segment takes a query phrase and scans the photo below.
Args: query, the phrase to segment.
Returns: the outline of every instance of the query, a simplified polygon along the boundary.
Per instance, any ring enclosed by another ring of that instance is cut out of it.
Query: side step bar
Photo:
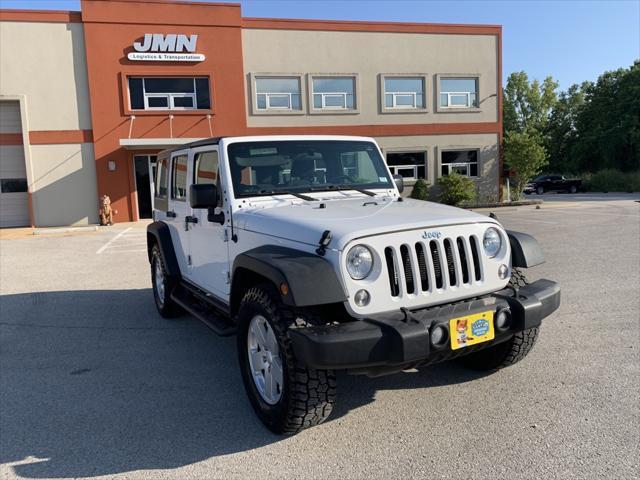
[[[236,328],[231,323],[228,317],[228,311],[225,306],[209,295],[195,287],[187,284],[183,281],[179,283],[171,294],[171,297],[174,301],[188,312],[200,320],[218,335],[223,336],[230,336],[236,334]]]

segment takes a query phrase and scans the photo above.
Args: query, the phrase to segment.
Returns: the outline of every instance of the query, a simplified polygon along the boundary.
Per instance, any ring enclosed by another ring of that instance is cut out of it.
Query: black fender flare
[[[540,246],[534,237],[525,233],[508,230],[506,230],[511,247],[512,265],[513,267],[522,268],[528,268],[539,265],[545,262],[544,255]]]
[[[180,276],[180,271],[173,244],[169,227],[165,222],[156,221],[148,225],[147,230],[147,246],[149,261],[151,261],[151,252],[154,244],[158,245],[162,256],[167,274],[171,276]]]
[[[233,292],[238,290],[234,287],[234,282],[239,281],[239,271],[248,271],[261,276],[272,282],[280,292],[283,303],[290,306],[302,307],[343,302],[347,300],[347,295],[333,267],[327,260],[320,256],[291,248],[273,245],[265,245],[239,254],[234,260],[232,272],[232,293],[231,304],[236,304],[240,299],[234,297]],[[288,291],[284,292],[281,286],[284,282],[288,287]]]

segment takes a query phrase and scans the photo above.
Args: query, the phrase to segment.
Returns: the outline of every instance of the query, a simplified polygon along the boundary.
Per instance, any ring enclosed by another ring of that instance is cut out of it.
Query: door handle
[[[188,231],[189,229],[189,225],[190,223],[197,224],[198,222],[198,218],[193,216],[186,216],[185,218],[185,222],[184,227],[185,225],[185,231]]]
[[[176,218],[177,216],[175,212],[170,210],[171,211],[167,211],[166,214],[167,217]]]

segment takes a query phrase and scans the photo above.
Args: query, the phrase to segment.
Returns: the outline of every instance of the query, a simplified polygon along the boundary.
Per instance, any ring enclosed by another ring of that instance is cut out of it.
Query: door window
[[[187,187],[186,183],[187,177],[187,155],[180,155],[172,158],[172,178],[171,199],[177,201],[186,201],[186,191]]]
[[[217,184],[218,160],[218,151],[210,151],[208,152],[202,152],[197,154],[195,160],[194,179],[194,183],[199,184]]]

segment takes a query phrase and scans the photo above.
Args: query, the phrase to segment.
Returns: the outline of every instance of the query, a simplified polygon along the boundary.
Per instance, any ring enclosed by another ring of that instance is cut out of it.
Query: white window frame
[[[437,103],[436,107],[438,112],[458,112],[462,111],[471,112],[481,112],[480,103],[481,79],[481,74],[465,74],[445,73],[436,75],[436,95]],[[465,92],[445,91],[441,89],[441,84],[443,80],[452,80],[450,79],[475,80],[476,89],[475,92]],[[466,105],[451,105],[451,98],[455,96],[466,97]],[[441,99],[442,95],[447,95],[447,101],[448,105],[443,105]],[[475,93],[475,104],[471,100],[471,96]]]
[[[321,105],[320,109],[325,110],[343,110],[348,109],[347,104],[347,93],[343,92],[329,92],[319,93],[313,92],[312,95],[315,100],[315,96],[318,95],[321,97]],[[326,106],[326,97],[340,97],[342,100],[342,106]],[[318,109],[318,107],[315,107],[315,101],[314,103],[314,109]]]
[[[348,73],[342,72],[340,73],[311,73],[307,74],[307,81],[309,112],[311,114],[331,114],[335,115],[340,114],[359,114],[359,75],[356,73]],[[353,92],[344,91],[326,92],[316,92],[314,89],[314,81],[323,79],[347,79],[351,81],[353,86]],[[325,103],[328,97],[341,97],[342,106],[329,106]],[[315,97],[316,95],[321,97],[321,107],[315,107]],[[353,106],[349,107],[347,103],[347,99],[349,95],[353,95]]]
[[[388,109],[413,109],[422,108],[417,106],[417,92],[385,92],[385,107]],[[397,102],[397,97],[401,97],[403,96],[412,97],[412,105],[402,105],[404,104],[398,105]],[[391,94],[392,98],[392,104],[390,107],[386,106],[386,96]]]
[[[382,113],[423,113],[428,112],[429,84],[427,80],[428,75],[425,73],[388,73],[379,75],[380,100],[381,110]],[[418,91],[386,91],[387,80],[399,79],[397,78],[416,79],[422,81],[422,103],[420,106],[417,102]],[[412,105],[398,105],[397,99],[404,96],[412,97]],[[391,94],[392,102],[391,106],[386,105],[386,96]]]
[[[441,151],[439,156],[440,166],[438,173],[439,176],[445,176],[442,172],[443,167],[446,167],[447,171],[446,175],[450,175],[452,168],[450,167],[457,168],[465,167],[466,173],[463,175],[469,178],[481,178],[480,165],[481,165],[480,152],[480,148],[466,148],[462,147],[460,148],[447,148]],[[449,152],[459,152],[462,151],[476,151],[476,162],[466,162],[444,163],[442,159],[444,153]],[[470,166],[475,164],[476,166],[477,175],[474,176],[470,175]]]
[[[265,108],[261,108],[257,106],[258,110],[264,111],[269,110],[293,110],[292,103],[292,98],[294,94],[289,92],[273,92],[269,93],[256,93],[256,99],[261,96],[265,96]],[[272,97],[286,97],[288,102],[288,106],[284,107],[280,106],[272,106],[270,102]]]
[[[413,172],[412,177],[402,177],[407,181],[413,181],[423,177],[418,177],[418,168],[424,167],[424,180],[429,182],[429,170],[428,166],[429,162],[429,152],[426,150],[414,149],[416,150],[385,150],[384,155],[385,162],[393,175],[401,175],[398,170],[412,170]],[[400,165],[390,165],[388,162],[388,154],[410,154],[412,153],[423,153],[425,160],[423,165],[410,164]]]
[[[303,100],[305,95],[304,83],[300,74],[285,73],[281,74],[273,74],[251,73],[250,77],[252,96],[252,102],[253,106],[252,113],[260,115],[261,114],[304,114],[304,104]],[[271,78],[278,78],[293,79],[298,82],[298,92],[258,92],[258,80]],[[270,106],[270,97],[287,97],[288,107]],[[293,108],[293,96],[296,95],[300,97],[300,109]],[[258,107],[258,100],[260,96],[265,96],[265,108]]]
[[[447,106],[441,104],[441,108],[477,108],[477,105],[471,102],[471,96],[474,95],[477,101],[478,92],[440,92],[440,103],[441,101],[442,95],[447,95]],[[466,97],[466,102],[464,105],[456,104],[452,104],[451,97]]]
[[[199,78],[207,78],[205,77],[185,77],[192,79],[193,89],[192,93],[186,92],[169,92],[165,93],[161,92],[146,93],[146,79],[151,78],[186,78],[184,77],[173,77],[169,76],[165,77],[142,77],[130,77],[133,78],[141,78],[142,82],[144,106],[144,110],[158,111],[177,110],[198,110],[197,100],[196,79]],[[174,99],[176,98],[191,98],[192,100],[193,107],[176,107]],[[155,107],[149,106],[149,98],[167,98],[167,106],[159,107]],[[210,79],[207,79],[210,84]]]

